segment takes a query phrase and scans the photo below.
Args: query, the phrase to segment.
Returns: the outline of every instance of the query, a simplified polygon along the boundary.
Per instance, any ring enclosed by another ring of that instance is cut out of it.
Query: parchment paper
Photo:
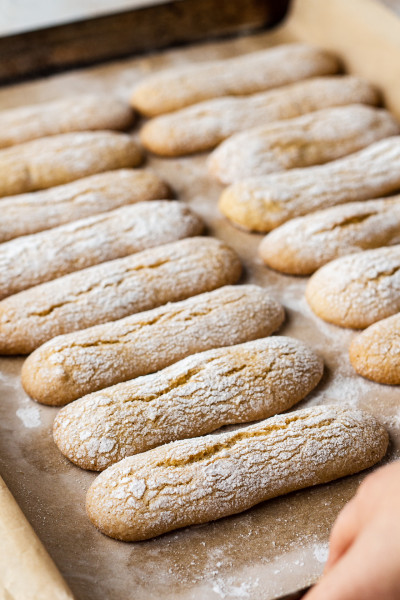
[[[329,530],[340,509],[351,498],[364,475],[358,475],[264,503],[244,513],[209,524],[184,529],[147,542],[127,544],[109,539],[97,532],[87,519],[84,509],[85,492],[95,476],[72,465],[59,452],[52,440],[51,427],[57,409],[38,405],[25,396],[19,381],[22,358],[1,358],[0,363],[0,472],[27,517],[79,600],[131,600],[268,599],[303,586],[317,578],[327,557]],[[400,424],[399,389],[369,382],[355,375],[348,361],[348,345],[356,333],[325,324],[311,313],[303,297],[306,279],[284,276],[265,268],[257,257],[257,248],[262,236],[241,232],[230,225],[217,211],[216,202],[222,188],[207,177],[204,155],[175,160],[150,157],[148,163],[172,185],[178,197],[205,219],[209,233],[229,243],[240,255],[245,266],[243,281],[261,285],[285,305],[287,318],[279,333],[306,341],[325,358],[325,373],[320,385],[299,407],[328,402],[362,407],[375,415],[389,428],[391,445],[387,460],[398,458],[400,449]],[[247,52],[295,38],[292,27],[285,26],[282,30],[216,43],[210,43],[61,75],[0,90],[0,108],[42,101],[78,92],[117,90],[123,95],[128,95],[135,81],[150,70]],[[299,0],[296,8],[310,9],[318,0]],[[318,5],[337,5],[339,11],[344,9],[345,2],[331,0]],[[360,18],[358,38],[362,37],[363,22]]]

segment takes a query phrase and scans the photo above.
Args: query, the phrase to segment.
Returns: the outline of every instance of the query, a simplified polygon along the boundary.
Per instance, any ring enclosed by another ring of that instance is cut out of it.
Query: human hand
[[[330,552],[323,576],[319,583],[305,596],[303,600],[400,600],[400,461],[396,461],[369,475],[360,486],[355,497],[347,504],[339,515],[333,527],[330,538]]]

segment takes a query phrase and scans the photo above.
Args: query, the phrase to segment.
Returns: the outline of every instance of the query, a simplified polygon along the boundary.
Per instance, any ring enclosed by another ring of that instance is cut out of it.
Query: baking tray
[[[315,487],[264,503],[236,516],[170,533],[150,541],[128,544],[108,539],[95,530],[86,517],[84,509],[85,493],[95,475],[73,466],[59,452],[52,441],[51,428],[57,409],[37,405],[25,395],[20,384],[21,358],[2,358],[0,364],[0,472],[27,517],[62,573],[78,600],[160,600],[236,599],[267,600],[312,583],[320,574],[327,555],[329,531],[337,514],[354,493],[364,474],[349,477],[327,485]],[[317,43],[339,53],[349,71],[361,74],[381,88],[391,109],[400,117],[400,19],[373,0],[296,0],[286,23],[277,30],[220,42],[211,42],[117,62],[0,89],[0,108],[47,100],[79,92],[115,90],[128,96],[135,82],[148,72],[165,67],[236,55],[279,43],[301,39]],[[245,267],[243,282],[253,282],[266,288],[285,305],[287,318],[279,333],[307,341],[325,360],[325,373],[318,387],[299,407],[331,402],[363,408],[376,415],[387,427],[392,437],[387,461],[400,456],[400,423],[399,388],[375,384],[355,375],[348,361],[348,346],[356,333],[326,324],[312,314],[304,299],[305,278],[284,276],[264,267],[256,255],[261,236],[236,230],[218,212],[216,203],[222,188],[207,177],[204,155],[177,159],[149,157],[148,164],[170,183],[179,197],[206,221],[209,233],[227,242],[239,253]]]
[[[164,0],[131,0],[131,7],[126,9],[78,20],[57,25],[7,35],[0,37],[0,81],[47,73],[122,57],[209,38],[236,34],[276,24],[285,14],[289,0],[217,0]],[[89,6],[91,13],[95,6]]]

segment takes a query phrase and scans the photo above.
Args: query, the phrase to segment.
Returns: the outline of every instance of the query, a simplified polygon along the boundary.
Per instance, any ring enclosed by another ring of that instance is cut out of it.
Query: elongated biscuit
[[[295,217],[302,216],[317,210],[354,201],[366,200],[390,193],[400,189],[400,135],[379,141],[356,153],[324,165],[292,170],[287,172],[246,179],[230,186],[222,193],[219,203],[220,211],[236,225],[248,230],[267,232]]]
[[[400,244],[391,247],[368,250],[358,254],[343,257],[329,263],[317,271],[309,280],[306,290],[306,298],[313,311],[321,318],[327,321],[343,327],[364,328],[375,322],[392,315],[400,311]]]
[[[203,226],[201,221],[184,205],[178,202],[162,201],[150,201],[127,206],[32,235],[20,237],[0,245],[0,299],[33,286],[90,266],[125,256],[152,247],[201,233]]]
[[[388,433],[371,415],[361,411],[333,406],[317,406],[274,417],[235,431],[175,442],[123,460],[109,468],[98,476],[88,491],[86,501],[88,516],[95,526],[108,536],[125,541],[137,541],[151,538],[178,528],[209,521],[241,512],[262,501],[306,487],[328,482],[370,467],[382,459],[388,447]]]
[[[298,275],[309,275],[328,262],[342,256],[382,246],[400,243],[400,195],[391,198],[366,201],[341,205],[290,220],[267,235],[260,244],[259,253],[265,264],[281,272]]]
[[[301,168],[325,163],[357,151],[381,139],[400,133],[400,126],[388,111],[358,104],[347,106],[327,109],[307,114],[297,118],[268,124],[234,135],[221,144],[209,157],[208,166],[210,174],[223,183],[228,184],[250,177],[261,176],[296,168]]]
[[[116,321],[54,338],[39,348],[26,359],[22,371],[22,381],[24,388],[31,397],[44,404],[63,405],[84,395],[123,381],[159,370],[191,354],[218,347],[228,346],[267,336],[280,326],[284,318],[284,311],[280,304],[271,298],[265,290],[257,286],[248,285],[244,286],[228,286],[179,302],[170,304]]]
[[[354,339],[350,347],[350,361],[357,373],[373,381],[384,384],[400,385],[400,314],[396,314],[388,318],[380,321],[372,325]]]
[[[0,242],[4,242],[20,236],[39,232],[69,222],[118,208],[127,204],[132,204],[140,201],[169,198],[170,194],[168,186],[153,171],[137,169],[122,169],[98,174],[46,190],[4,198],[0,202],[1,213],[0,226]]]
[[[366,81],[350,76],[317,78],[292,84],[279,89],[265,92],[242,98],[226,97],[208,101],[162,116],[150,120],[143,127],[140,135],[143,145],[154,153],[167,156],[177,156],[211,149],[234,133],[283,119],[288,119],[323,108],[356,103],[377,104],[378,94]]]
[[[147,77],[136,86],[131,99],[132,105],[147,116],[154,116],[179,109],[189,105],[213,98],[232,95],[248,95],[310,77],[336,73],[339,67],[337,59],[325,51],[305,44],[287,44],[228,59],[201,63],[188,67],[168,69]]]
[[[70,132],[96,130],[124,130],[132,124],[134,119],[134,114],[128,103],[118,98],[108,94],[100,95],[78,95],[59,100],[0,111],[0,148],[6,147],[43,137]]]
[[[142,452],[171,441],[203,435],[225,425],[259,420],[287,410],[306,396],[318,384],[323,372],[323,362],[310,348],[291,338],[275,336],[231,347],[217,349],[193,355],[157,373],[119,384],[77,400],[60,411],[54,423],[53,434],[59,448],[72,462],[85,469],[102,470],[125,457]]]
[[[151,309],[171,301],[178,301],[237,281],[241,272],[241,264],[236,254],[222,242],[211,238],[191,238],[158,247],[70,274],[11,296],[0,302],[0,354],[24,354],[29,353],[48,340],[58,335],[86,328],[98,324],[116,320],[138,312]]]
[[[94,132],[69,133],[38,139],[12,147],[0,150],[0,196],[14,195],[44,189],[62,184],[100,172],[128,167],[134,167],[142,162],[142,154],[139,144],[129,135],[122,133],[104,131]]]

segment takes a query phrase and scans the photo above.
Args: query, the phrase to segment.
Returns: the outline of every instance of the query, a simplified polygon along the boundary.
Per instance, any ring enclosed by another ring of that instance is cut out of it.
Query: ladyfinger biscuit
[[[260,244],[259,253],[266,265],[282,272],[295,275],[309,275],[328,262],[345,255],[392,244],[400,243],[400,195],[391,198],[366,201],[341,205],[290,220],[267,235]]]
[[[400,244],[391,247],[368,250],[357,254],[339,258],[319,269],[309,280],[306,290],[306,298],[311,308],[317,316],[336,325],[361,329],[400,311]]]
[[[338,60],[326,51],[303,44],[286,44],[280,46],[228,59],[202,63],[188,67],[168,69],[147,77],[135,87],[131,100],[132,105],[146,116],[154,116],[179,109],[189,105],[213,98],[232,95],[237,96],[252,94],[310,77],[336,73],[339,68]]]
[[[302,168],[325,163],[360,150],[370,144],[386,137],[399,134],[400,126],[388,111],[357,104],[321,110],[293,119],[275,122],[234,135],[221,144],[209,157],[208,166],[210,174],[224,184],[229,184],[250,177],[261,176],[296,168]]]
[[[141,130],[141,141],[146,148],[157,154],[168,156],[177,156],[211,149],[228,137],[235,133],[275,121],[293,118],[314,111],[328,107],[357,103],[376,104],[379,99],[377,92],[366,82],[353,76],[316,78],[289,85],[282,88],[241,98],[225,97],[207,101],[148,121]]]
[[[0,242],[4,242],[20,236],[35,233],[61,225],[65,223],[115,209],[128,204],[133,204],[141,201],[170,198],[170,191],[167,185],[153,171],[137,169],[121,169],[90,176],[70,183],[45,190],[1,199]]]
[[[60,411],[54,423],[54,439],[60,450],[73,462],[84,469],[101,470],[126,457],[175,440],[200,436],[229,424],[243,423],[263,419],[287,410],[306,396],[319,383],[323,370],[323,362],[311,349],[294,339],[276,336],[226,348],[221,348],[193,355],[157,373],[119,384],[77,400]]]
[[[24,388],[31,397],[44,404],[63,405],[84,395],[127,380],[154,372],[168,366],[189,355],[214,348],[232,345],[267,336],[277,329],[284,320],[284,312],[282,306],[270,297],[264,289],[253,285],[237,286],[228,286],[175,303],[169,304],[119,320],[54,338],[40,347],[27,358],[22,368],[22,380]]]
[[[385,195],[400,189],[400,135],[379,141],[358,152],[325,165],[293,170],[261,177],[250,178],[231,185],[221,195],[219,205],[221,212],[236,225],[247,230],[267,232],[289,220],[321,209],[345,203],[370,199]]]
[[[218,240],[210,238],[192,238],[161,246],[70,274],[11,296],[0,302],[0,354],[27,354],[48,340],[58,335],[86,328],[98,324],[116,320],[135,313],[151,309],[171,301],[178,301],[237,281],[241,272],[241,264],[236,254],[227,246]]]
[[[0,111],[0,149],[43,137],[70,132],[96,130],[125,130],[133,123],[134,114],[128,103],[116,97],[105,95],[87,95],[73,96],[60,100],[10,109]]]
[[[350,361],[357,373],[373,381],[384,384],[400,385],[400,314],[396,314],[388,318],[380,321],[372,325],[354,339],[350,347]]]
[[[139,145],[130,135],[114,132],[103,131],[99,132],[89,132],[69,133],[38,139],[13,147],[0,150],[0,196],[14,195],[44,189],[73,181],[80,178],[105,171],[136,166],[142,162],[142,153]]]
[[[373,465],[383,458],[388,446],[388,433],[371,415],[362,411],[334,406],[315,406],[283,415],[279,415],[235,431],[174,442],[125,459],[110,467],[96,478],[87,493],[86,506],[89,518],[95,526],[108,536],[125,541],[136,541],[148,539],[178,528],[210,521],[244,511],[261,502],[306,487],[324,483],[358,472]]]
[[[183,238],[200,234],[203,228],[202,222],[188,208],[176,201],[150,201],[124,207],[35,234],[20,237],[0,245],[0,299],[36,285],[97,264],[132,254],[139,251]]]

